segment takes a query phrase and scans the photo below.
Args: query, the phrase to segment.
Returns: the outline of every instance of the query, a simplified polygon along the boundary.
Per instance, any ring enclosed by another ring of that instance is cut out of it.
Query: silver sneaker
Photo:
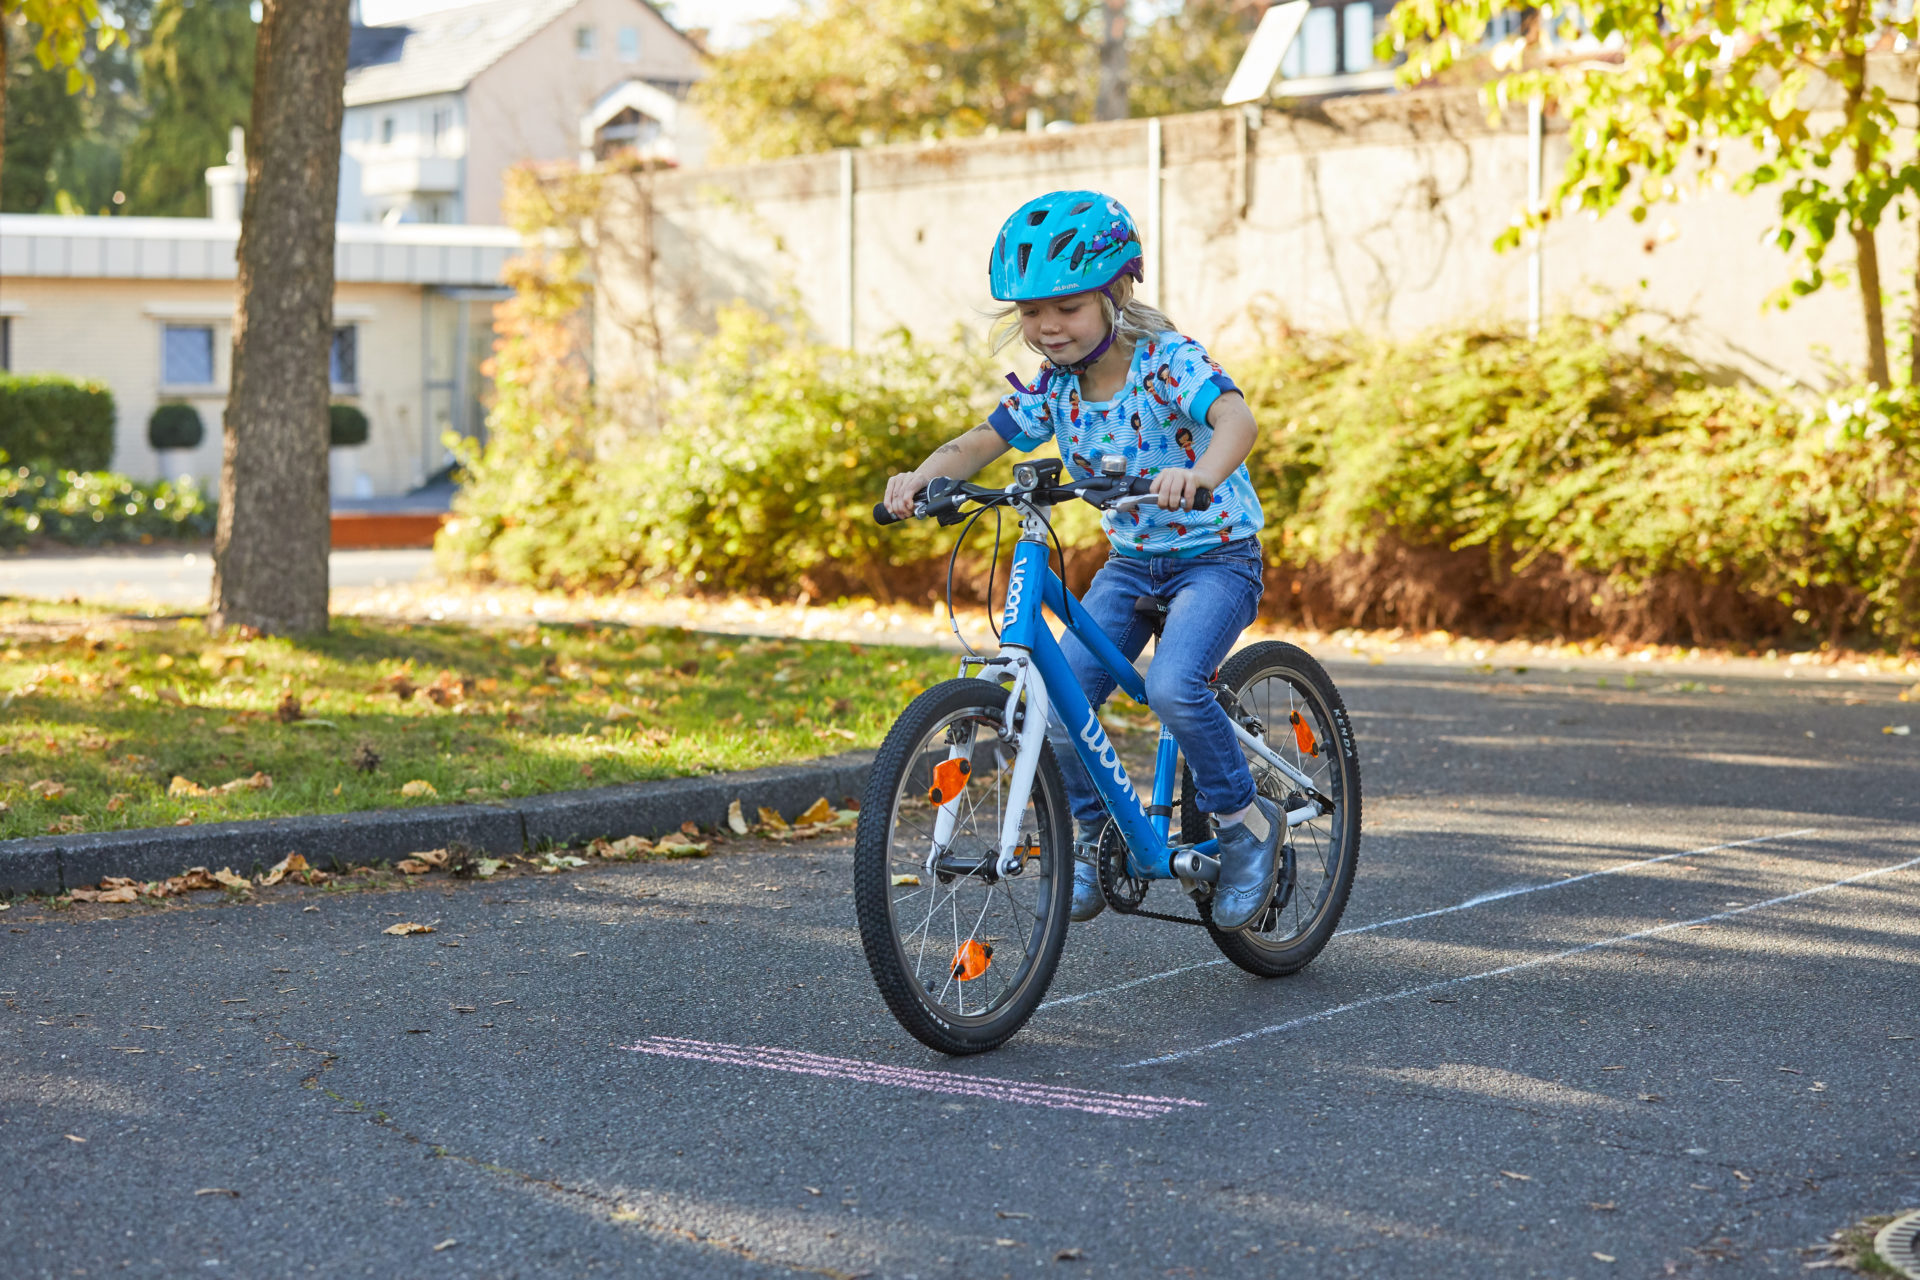
[[[1259,915],[1273,895],[1278,875],[1277,849],[1287,829],[1280,808],[1264,797],[1256,797],[1254,803],[1269,828],[1263,841],[1246,823],[1220,824],[1217,829],[1220,875],[1213,894],[1212,917],[1215,927],[1230,931],[1243,929]]]
[[[1074,884],[1069,920],[1078,923],[1089,921],[1103,912],[1107,905],[1099,883],[1097,863],[1099,844],[1092,842],[1076,842],[1074,850]]]

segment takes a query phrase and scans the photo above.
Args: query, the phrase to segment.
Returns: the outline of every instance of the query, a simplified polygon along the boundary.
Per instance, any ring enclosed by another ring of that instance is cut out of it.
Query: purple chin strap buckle
[[[1054,374],[1079,374],[1099,360],[1113,344],[1117,335],[1117,323],[1110,325],[1109,332],[1087,356],[1070,365],[1057,364],[1049,358],[1043,366],[1036,387],[1026,387],[1012,371],[1005,377],[1018,392],[1029,395],[1043,395]],[[1103,286],[1098,290],[1114,307],[1117,318],[1118,305],[1114,303],[1108,286]]]

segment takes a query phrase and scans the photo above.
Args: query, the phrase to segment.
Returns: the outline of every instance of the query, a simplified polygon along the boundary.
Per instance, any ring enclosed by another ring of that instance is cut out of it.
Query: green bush
[[[369,421],[364,412],[354,405],[334,402],[329,408],[330,447],[349,447],[363,445],[367,442],[370,432]]]
[[[203,421],[197,409],[190,404],[175,402],[158,405],[148,421],[148,443],[157,451],[195,449],[204,441],[205,433]]]
[[[1553,322],[1536,340],[1501,325],[1464,326],[1400,341],[1290,336],[1224,362],[1244,388],[1262,432],[1250,465],[1267,513],[1268,610],[1325,625],[1512,627],[1695,642],[1786,634],[1920,646],[1920,399],[1908,390],[1800,403],[1751,387],[1714,385],[1673,345],[1642,336],[1643,317]],[[663,435],[607,443],[588,406],[563,429],[553,408],[494,417],[489,446],[463,454],[468,484],[440,545],[450,568],[534,585],[621,586],[654,579],[709,590],[924,596],[955,531],[922,524],[880,530],[868,514],[887,477],[981,418],[1002,365],[956,345],[915,344],[903,334],[874,352],[852,354],[794,341],[768,318],[736,309],[682,382]],[[1068,547],[1098,543],[1092,511],[1074,505],[1055,512]]]
[[[114,446],[115,408],[112,394],[103,384],[52,375],[19,375],[0,373],[0,449],[17,462],[52,470],[98,471],[110,466]]]
[[[7,468],[5,456],[0,454],[0,546],[17,547],[41,540],[81,546],[208,538],[214,533],[216,508],[192,481],[142,483],[108,472],[42,472],[25,467]]]

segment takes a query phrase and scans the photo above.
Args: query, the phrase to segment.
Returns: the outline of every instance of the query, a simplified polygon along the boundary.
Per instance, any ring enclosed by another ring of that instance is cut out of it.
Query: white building
[[[144,480],[185,473],[216,485],[221,465],[221,424],[229,384],[239,224],[208,219],[0,215],[0,369],[98,379],[112,390],[118,410],[113,468]],[[492,306],[509,293],[499,285],[503,263],[520,248],[516,234],[498,227],[342,225],[338,226],[332,367],[334,400],[360,406],[371,424],[366,445],[334,450],[332,485],[336,498],[367,498],[406,493],[442,469],[450,459],[443,434],[477,435],[484,430],[482,361],[492,352]],[[148,444],[148,419],[161,402],[191,403],[207,428],[201,448],[160,457]]]
[[[582,153],[626,145],[669,163],[692,166],[704,160],[704,133],[683,102],[701,72],[698,47],[643,0],[487,0],[395,23],[354,28],[346,86],[339,222],[500,223],[504,172],[521,161],[573,161]],[[620,107],[594,123],[599,133],[583,147],[580,123],[597,105],[617,100]]]

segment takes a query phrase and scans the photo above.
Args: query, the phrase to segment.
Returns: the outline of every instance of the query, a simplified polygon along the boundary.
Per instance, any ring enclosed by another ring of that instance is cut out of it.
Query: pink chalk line
[[[1164,1114],[1181,1107],[1204,1107],[1205,1103],[1181,1098],[1103,1092],[990,1077],[922,1070],[766,1046],[740,1046],[655,1035],[624,1049],[646,1054],[913,1089],[928,1092],[1131,1118],[1144,1118]]]

